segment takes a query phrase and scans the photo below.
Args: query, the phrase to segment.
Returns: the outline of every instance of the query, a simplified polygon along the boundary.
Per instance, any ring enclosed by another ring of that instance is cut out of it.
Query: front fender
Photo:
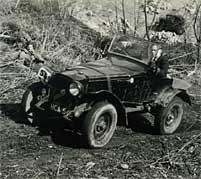
[[[166,88],[162,90],[159,95],[156,99],[154,103],[161,106],[166,107],[175,96],[177,96],[181,98],[182,100],[190,105],[191,105],[191,101],[190,97],[186,91],[185,90],[177,89],[170,88]]]
[[[176,78],[173,78],[172,84],[172,88],[175,89],[188,90],[191,86],[192,85],[184,80]]]
[[[121,102],[119,98],[115,95],[108,91],[102,90],[103,91],[93,92],[95,93],[90,93],[89,97],[93,98],[91,100],[95,102],[98,101],[106,100],[115,106],[116,109],[118,114],[118,124],[121,125],[127,126],[128,125],[128,121],[125,108],[123,104]]]
[[[155,100],[155,104],[160,105],[164,107],[166,107],[172,99],[176,96],[180,97],[183,101],[191,105],[191,102],[190,95],[188,95],[188,90],[191,86],[191,84],[181,79],[175,78],[173,78],[166,81],[166,85],[162,89],[158,91],[159,95],[157,96]]]

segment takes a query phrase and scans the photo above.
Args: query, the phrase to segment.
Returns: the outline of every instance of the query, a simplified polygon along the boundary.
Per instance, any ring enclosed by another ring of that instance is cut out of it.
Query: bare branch
[[[197,8],[195,14],[194,25],[193,23],[194,34],[196,38],[197,42],[199,42],[200,38],[199,38],[197,33],[196,26],[198,18],[199,12],[201,7],[201,3],[200,3]]]
[[[17,39],[13,37],[8,35],[0,34],[0,38],[2,39],[6,39],[15,40]]]
[[[172,61],[185,57],[191,55],[196,52],[196,50],[188,53],[186,53],[180,56],[172,58],[168,60],[169,62]]]
[[[145,21],[146,35],[148,40],[150,40],[149,32],[148,25],[147,11],[147,0],[144,0],[144,13]]]
[[[153,16],[152,21],[150,25],[149,32],[151,30],[154,22],[155,22],[156,16],[156,12],[161,1],[162,0],[158,0],[156,5],[154,9],[154,18]]]
[[[56,178],[60,177],[59,176],[59,173],[60,171],[63,158],[63,153],[61,153],[61,154],[58,167],[57,172]]]
[[[16,9],[19,5],[21,0],[17,0],[17,2],[15,6]]]
[[[123,34],[126,34],[126,22],[125,9],[125,4],[124,0],[122,0],[122,6],[123,20]]]
[[[115,0],[115,7],[116,21],[116,27],[118,33],[119,31],[118,18],[118,13],[117,0]]]

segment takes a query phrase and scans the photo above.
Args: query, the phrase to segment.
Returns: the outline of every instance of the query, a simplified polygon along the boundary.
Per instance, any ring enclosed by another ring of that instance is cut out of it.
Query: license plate
[[[51,110],[55,111],[59,113],[61,113],[61,107],[55,104],[51,104]]]

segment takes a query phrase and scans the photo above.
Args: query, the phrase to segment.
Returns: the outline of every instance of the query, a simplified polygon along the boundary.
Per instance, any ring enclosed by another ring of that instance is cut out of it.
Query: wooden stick
[[[176,60],[183,57],[190,55],[196,52],[196,50],[191,52],[190,52],[180,56],[173,58],[168,60],[169,62],[175,60]]]
[[[189,141],[184,144],[178,151],[177,154],[184,150],[184,148],[185,148],[191,144],[194,140],[201,136],[201,133],[199,134],[194,137]]]
[[[3,67],[9,66],[15,63],[16,62],[8,62],[10,63],[0,64],[0,68],[4,68]]]
[[[45,37],[42,44],[40,51],[40,52],[42,55],[45,49],[46,43],[47,45],[48,32],[47,30],[45,33]]]
[[[3,38],[16,40],[17,39],[13,37],[8,35],[0,34],[0,38]]]
[[[25,84],[30,80],[31,80],[31,78],[27,80],[26,80],[16,85],[11,87],[9,85],[9,88],[7,88],[3,91],[0,92],[0,95],[2,95],[10,90],[12,90],[20,87],[24,84]]]
[[[169,74],[173,75],[180,74],[186,72],[186,70],[181,70],[183,71],[179,71],[172,73]]]
[[[17,8],[20,3],[21,0],[17,0],[17,2],[15,6],[15,10]]]
[[[25,73],[24,73],[0,73],[0,77],[1,76],[7,75],[5,76],[14,75],[18,75],[16,76],[21,75],[27,76],[26,75]]]
[[[196,65],[194,64],[185,64],[181,65],[170,65],[170,67],[191,67]],[[199,64],[198,66],[200,66]]]
[[[62,151],[60,158],[58,167],[57,172],[56,178],[60,177],[59,176],[59,174],[62,162],[63,158],[63,153]]]
[[[35,51],[32,44],[31,43],[28,47],[28,52],[30,52],[34,57],[36,59],[42,62],[45,62],[44,58],[39,54],[35,52]]]
[[[171,159],[175,158],[174,157],[179,155],[179,153],[183,151],[186,147],[190,145],[193,141],[201,136],[201,133],[200,133],[194,137],[189,141],[184,144],[177,152],[174,150],[173,150],[166,155],[160,158],[154,162],[146,166],[152,166],[160,162],[160,163],[164,163],[159,161],[162,161],[160,160],[167,158],[168,157],[169,159],[169,155],[172,153]],[[175,152],[177,153],[174,153]]]

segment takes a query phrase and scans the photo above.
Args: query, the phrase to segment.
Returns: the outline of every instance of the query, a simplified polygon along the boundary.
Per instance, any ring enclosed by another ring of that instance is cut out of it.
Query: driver
[[[167,74],[169,66],[167,55],[165,55],[162,51],[161,47],[155,44],[152,47],[152,57],[148,64],[149,66],[149,72],[150,72],[158,77],[164,78],[167,77]]]

